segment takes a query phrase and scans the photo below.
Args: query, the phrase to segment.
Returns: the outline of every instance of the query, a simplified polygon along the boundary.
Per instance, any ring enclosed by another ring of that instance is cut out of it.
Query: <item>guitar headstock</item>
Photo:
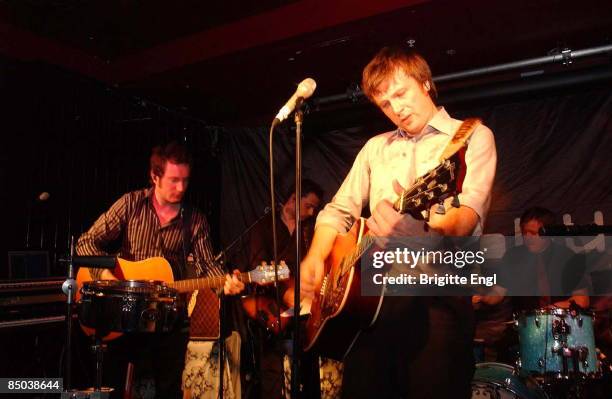
[[[249,272],[251,282],[262,285],[265,285],[273,283],[275,279],[275,269],[274,264],[268,264],[264,262]],[[284,261],[281,261],[278,267],[278,280],[281,281],[288,280],[290,275],[290,271],[288,267]]]
[[[430,210],[431,206],[437,203],[443,203],[446,198],[453,196],[457,194],[457,184],[456,180],[458,172],[458,160],[456,156],[443,161],[442,163],[424,175],[418,178],[414,184],[400,195],[400,198],[395,202],[394,207],[399,213],[409,213],[414,217],[418,219],[423,219],[421,212]],[[429,218],[426,215],[425,219]]]

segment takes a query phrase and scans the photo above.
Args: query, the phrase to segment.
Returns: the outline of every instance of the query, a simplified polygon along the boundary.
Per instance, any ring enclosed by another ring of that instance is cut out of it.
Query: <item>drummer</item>
[[[491,295],[473,297],[473,304],[495,305],[501,303],[505,296],[512,296],[513,311],[518,311],[557,307],[566,309],[574,306],[583,309],[589,308],[588,289],[584,277],[584,258],[576,254],[568,248],[555,242],[548,237],[539,235],[541,227],[555,223],[555,216],[553,212],[541,207],[533,207],[525,210],[520,219],[520,226],[524,244],[510,249],[506,252],[502,260],[500,273],[502,277],[497,280],[502,284],[495,286]]]
[[[139,261],[150,257],[161,256],[167,259],[172,266],[175,280],[205,275],[222,275],[223,271],[214,263],[208,222],[202,213],[186,205],[183,198],[189,184],[192,160],[190,155],[184,146],[174,142],[153,149],[150,159],[150,179],[151,187],[125,194],[97,219],[93,226],[79,238],[76,249],[77,255],[108,255],[112,253],[131,261]],[[181,398],[181,378],[188,339],[188,330],[178,326],[174,331],[157,335],[124,336],[109,343],[109,353],[105,358],[103,383],[115,389],[111,397],[121,398],[128,362],[136,362],[136,371],[143,358],[150,362],[155,383],[156,398]],[[235,270],[233,276],[226,275],[224,293],[229,295],[241,292],[245,286],[237,279]],[[93,279],[117,279],[109,269],[89,269]],[[192,256],[195,262],[187,262]]]

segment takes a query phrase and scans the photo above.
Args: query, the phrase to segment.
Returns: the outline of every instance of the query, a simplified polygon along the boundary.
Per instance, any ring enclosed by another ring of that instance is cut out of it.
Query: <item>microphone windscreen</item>
[[[50,194],[47,192],[43,192],[38,195],[37,199],[42,202],[46,201],[50,198]]]

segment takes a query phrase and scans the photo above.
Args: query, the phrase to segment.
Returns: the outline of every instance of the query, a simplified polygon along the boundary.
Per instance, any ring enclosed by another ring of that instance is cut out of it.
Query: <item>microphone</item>
[[[296,105],[300,105],[302,101],[308,98],[312,95],[316,88],[316,82],[311,78],[306,78],[299,84],[295,92],[287,102],[280,110],[276,116],[273,123],[277,124],[285,120],[289,115],[296,107]]]
[[[585,225],[548,225],[541,227],[538,234],[545,236],[594,236],[600,234],[612,234],[612,226],[590,224]]]
[[[50,197],[50,195],[49,193],[45,191],[46,192],[42,192],[36,197],[36,201],[39,202],[43,202],[47,201]]]

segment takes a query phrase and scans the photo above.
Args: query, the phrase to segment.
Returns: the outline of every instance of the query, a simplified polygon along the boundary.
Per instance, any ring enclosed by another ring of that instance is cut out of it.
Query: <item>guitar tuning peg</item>
[[[429,221],[430,217],[430,213],[429,209],[427,209],[423,211],[424,220],[427,222]]]
[[[440,202],[436,210],[436,214],[443,215],[445,215],[446,211],[445,212],[445,207],[443,202]]]
[[[460,203],[459,199],[457,195],[455,195],[452,200],[451,205],[456,208],[458,208],[460,207]]]

